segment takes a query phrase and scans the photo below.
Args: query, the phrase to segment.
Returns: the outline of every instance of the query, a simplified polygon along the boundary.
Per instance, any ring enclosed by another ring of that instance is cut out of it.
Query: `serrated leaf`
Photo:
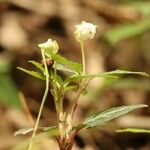
[[[16,68],[30,75],[40,79],[43,80],[45,80],[45,76],[41,73],[40,72],[32,71],[26,69],[20,68],[22,67],[18,67]]]
[[[51,58],[59,64],[65,65],[65,66],[73,71],[74,71],[79,74],[81,73],[82,69],[82,64],[77,63],[73,62],[66,58],[62,56],[57,54],[49,53],[47,51],[46,55]],[[66,69],[65,70],[66,72]]]
[[[57,127],[55,126],[51,127],[38,127],[38,130],[46,132],[50,133],[48,134],[52,136],[59,135],[59,131]],[[21,135],[25,135],[33,131],[35,129],[33,128],[22,128],[24,129],[20,129],[14,133],[14,136]]]
[[[74,76],[67,78],[65,82],[69,82],[83,79],[90,79],[98,77],[102,77],[113,78],[117,78],[121,75],[131,74],[136,75],[140,75],[148,77],[149,75],[147,73],[143,72],[136,72],[128,71],[120,70],[116,70],[114,71],[107,72],[101,73],[99,73],[91,75],[83,75],[85,76],[82,75]]]
[[[131,111],[139,108],[148,107],[147,105],[143,104],[137,104],[139,105],[134,105],[124,106],[116,107],[106,110],[102,112],[98,112],[92,115],[85,119],[85,122],[84,120],[83,124],[85,127],[86,128],[91,128],[102,125],[111,120],[121,116]]]
[[[31,60],[29,61],[28,62],[32,64],[42,71],[44,74],[45,70],[41,63]]]
[[[127,129],[122,129],[115,131],[119,133],[121,132],[125,132],[138,133],[150,133],[150,130],[145,129],[133,128],[125,128]]]

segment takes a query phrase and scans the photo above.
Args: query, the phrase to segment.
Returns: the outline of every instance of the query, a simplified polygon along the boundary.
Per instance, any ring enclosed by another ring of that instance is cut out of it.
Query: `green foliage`
[[[59,131],[57,127],[53,126],[54,127],[38,127],[38,130],[41,131],[48,132],[49,136],[54,136],[59,135]],[[14,133],[14,136],[21,135],[25,135],[33,131],[35,129],[33,128],[22,128],[24,129],[20,129]]]
[[[107,122],[111,120],[121,116],[131,111],[139,108],[148,107],[147,105],[141,104],[137,104],[139,105],[135,105],[123,106],[117,107],[106,110],[102,112],[98,112],[86,118],[84,122],[83,121],[83,126],[86,128],[91,128],[99,126],[106,123]]]
[[[23,135],[27,135],[25,134],[29,133],[33,131],[33,128],[22,128],[24,129],[20,129],[16,131],[15,130],[14,136],[21,135],[22,134]]]
[[[50,72],[51,78],[55,83],[56,81],[59,86],[60,87],[63,83],[63,82],[62,78],[58,75],[51,71]]]
[[[44,80],[46,80],[46,83],[47,87],[49,86],[49,82],[50,82],[51,88],[51,92],[54,97],[55,101],[56,109],[57,113],[60,113],[59,111],[63,109],[63,98],[66,92],[70,90],[80,90],[78,91],[77,100],[80,95],[86,91],[86,83],[85,81],[92,80],[93,78],[100,77],[110,78],[114,79],[118,79],[118,77],[125,75],[139,75],[148,77],[149,76],[147,73],[143,72],[134,72],[130,71],[118,70],[107,72],[99,73],[91,75],[82,75],[83,73],[83,69],[81,64],[75,63],[63,57],[58,54],[54,54],[46,51],[45,53],[41,53],[44,55],[53,61],[54,61],[53,69],[51,68],[46,72],[46,66],[44,69],[43,65],[35,61],[28,61],[31,63],[37,68],[39,69],[39,73],[38,71],[32,71],[28,70],[18,67],[20,70],[37,78]],[[122,106],[114,108],[109,109],[102,112],[98,112],[86,118],[84,122],[76,127],[70,128],[69,131],[64,131],[66,132],[70,132],[70,130],[79,130],[83,128],[91,128],[99,126],[106,123],[111,120],[123,115],[135,109],[140,108],[147,107],[147,105],[141,104],[138,105]],[[33,131],[32,137],[33,136],[34,138],[36,131],[37,130],[42,131],[46,131],[51,136],[55,136],[59,135],[62,131],[56,127],[46,127],[46,128],[35,126],[37,128],[29,128],[21,129],[15,132],[15,135],[26,134]],[[74,74],[69,75],[63,80],[59,74],[57,74],[57,70],[65,71],[73,73]],[[73,81],[78,81],[80,84],[83,80],[84,81],[83,85],[75,85],[71,82],[75,82]],[[72,110],[70,116],[75,111],[73,110]],[[46,90],[45,89],[47,95],[48,92],[48,88]],[[32,139],[29,144],[32,145]],[[39,123],[39,119],[36,123],[36,124]],[[45,60],[46,61],[46,57],[43,57]],[[42,109],[40,109],[40,115]],[[87,84],[89,83],[88,81]]]
[[[17,88],[16,87],[10,75],[9,76],[11,65],[8,63],[10,62],[2,62],[4,63],[0,63],[0,102],[1,102],[7,105],[12,107],[21,108],[21,105],[19,101]]]
[[[76,90],[77,88],[77,86],[75,85],[69,85],[71,86],[67,85],[69,86],[64,86],[65,93],[67,91]]]
[[[134,37],[139,35],[149,30],[150,28],[150,23],[149,19],[146,19],[142,20],[138,21],[140,22],[132,23],[127,23],[119,25],[118,26],[113,28],[104,34],[104,38],[109,44],[113,46],[120,41],[126,39]]]
[[[130,71],[120,70],[117,70],[113,71],[107,73],[106,71],[106,74],[114,76],[124,75],[128,74],[139,75],[149,77],[149,75],[147,73],[143,72],[136,72]]]
[[[56,64],[56,69],[58,70],[67,72],[71,73],[75,73],[77,72],[63,64],[57,63]]]
[[[126,79],[114,80],[109,80],[105,81],[104,86],[103,84],[102,90],[106,90],[111,88],[116,89],[122,89],[126,90],[124,89],[129,89],[129,88],[142,90],[146,91],[150,91],[150,81],[148,80],[141,80],[133,78],[124,78]]]
[[[17,92],[17,89],[13,81],[9,75],[7,74],[0,74],[0,102],[1,102],[9,106],[19,108],[21,107],[21,104],[20,104]]]
[[[98,77],[113,78],[118,78],[119,76],[131,74],[132,75],[137,75],[148,76],[146,77],[150,76],[146,73],[144,72],[136,72],[128,71],[120,70],[116,70],[115,71],[105,72],[103,73],[99,73],[91,75],[82,75],[72,76],[66,79],[66,82],[68,82],[84,79],[92,79]]]
[[[10,63],[6,61],[5,63],[5,61],[3,62],[4,61],[0,62],[0,74],[8,73],[10,71],[11,67]]]
[[[139,75],[148,77],[149,75],[144,72],[134,72],[130,71],[118,70],[113,71],[94,74],[90,75],[86,75],[85,57],[84,46],[84,41],[88,39],[92,39],[96,31],[96,26],[90,23],[87,23],[83,21],[80,25],[76,26],[76,33],[75,31],[77,41],[80,43],[82,58],[82,64],[76,63],[56,53],[58,52],[59,47],[56,41],[50,39],[46,42],[42,44],[38,44],[41,49],[41,53],[43,64],[35,61],[28,61],[32,64],[37,68],[37,71],[28,70],[18,67],[18,69],[32,76],[40,79],[45,81],[45,91],[42,100],[37,119],[34,128],[21,129],[15,132],[15,135],[26,134],[32,131],[32,135],[27,149],[31,150],[36,133],[37,130],[41,130],[48,133],[51,136],[56,136],[60,149],[71,149],[75,134],[82,128],[91,128],[99,126],[106,123],[111,120],[121,116],[133,110],[140,108],[147,107],[147,105],[142,104],[126,106],[122,106],[109,109],[102,112],[98,112],[86,118],[81,124],[76,127],[73,127],[73,119],[74,113],[76,109],[80,95],[86,93],[86,88],[90,81],[94,78],[100,77],[116,79],[124,75]],[[108,32],[104,35],[105,39],[112,45],[125,38],[131,37],[142,33],[150,28],[149,20],[144,20],[139,23],[121,26]],[[54,101],[57,117],[57,123],[58,121],[57,127],[38,127],[43,108],[49,91],[51,91]],[[76,94],[73,98],[70,111],[65,113],[65,108],[63,105],[64,99],[66,92],[72,90],[76,90]],[[68,72],[67,77],[63,78],[59,75],[59,70],[64,71],[64,73]],[[67,141],[69,136],[69,142]],[[82,27],[80,31],[80,27]],[[78,37],[82,37],[79,39]],[[86,31],[89,30],[89,32]]]
[[[32,64],[42,71],[44,74],[45,70],[42,64],[38,62],[31,60],[32,61],[27,61]]]
[[[121,132],[125,132],[138,133],[150,133],[150,130],[145,129],[133,128],[128,128],[124,129],[121,129],[116,131],[116,132],[121,133]]]
[[[79,74],[82,72],[82,65],[78,63],[73,62],[68,59],[66,59],[66,58],[62,56],[57,54],[53,54],[49,52],[48,54],[47,52],[47,55],[49,58],[54,60],[57,64],[56,66],[58,70],[59,69],[65,71],[67,71]]]
[[[130,6],[131,6],[136,9],[139,13],[146,17],[150,16],[150,2],[131,2]]]
[[[92,79],[98,77],[112,78],[118,78],[116,76],[110,75],[105,72],[106,73],[101,73],[90,75],[81,75],[71,76],[66,79],[65,82],[70,82],[77,81],[83,79]]]
[[[45,76],[41,73],[36,71],[33,71],[29,70],[19,67],[16,68],[34,77],[38,78],[42,80],[45,80]]]
[[[55,126],[51,127],[45,127],[43,130],[43,131],[48,133],[49,136],[56,136],[60,134],[59,131],[59,129]]]

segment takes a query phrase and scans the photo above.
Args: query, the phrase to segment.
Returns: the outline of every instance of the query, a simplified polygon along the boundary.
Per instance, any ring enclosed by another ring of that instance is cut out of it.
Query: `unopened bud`
[[[59,49],[58,43],[54,40],[50,39],[48,39],[47,42],[43,43],[38,45],[40,48],[45,50],[50,51],[53,53],[57,53]]]

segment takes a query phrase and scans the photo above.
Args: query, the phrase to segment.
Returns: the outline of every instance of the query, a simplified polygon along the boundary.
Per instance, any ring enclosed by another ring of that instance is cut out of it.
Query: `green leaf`
[[[45,80],[45,77],[42,73],[34,71],[27,70],[20,67],[17,67],[17,69],[18,69],[32,76],[33,76],[42,80]]]
[[[75,72],[79,74],[80,74],[82,70],[82,64],[77,63],[73,62],[68,59],[67,59],[64,57],[60,55],[51,53],[47,53],[46,55],[50,58],[51,58],[59,64],[62,64],[64,66],[65,65],[68,69],[69,70],[73,71],[71,72]],[[65,72],[67,69],[62,67],[61,65],[61,69],[63,70],[63,68]],[[59,66],[60,68],[60,65]]]
[[[5,61],[2,60],[0,63],[0,74],[3,73],[8,73],[9,72],[11,68],[11,64],[9,62]]]
[[[87,75],[77,75],[66,78],[65,83],[70,82],[77,81],[83,79],[92,79],[97,77],[101,77],[112,78],[119,78],[115,76],[114,76],[104,73],[97,73],[99,74]]]
[[[29,133],[33,131],[33,128],[24,128],[22,129],[17,130],[19,131],[15,131],[14,136],[21,135],[27,135],[25,134]]]
[[[102,112],[98,112],[92,115],[85,119],[85,122],[84,120],[83,124],[85,127],[86,128],[91,128],[102,125],[111,120],[121,116],[135,109],[146,107],[148,107],[147,105],[143,104],[137,104],[139,105],[134,105],[124,106],[116,107],[106,110]]]
[[[32,61],[27,61],[32,64],[42,71],[44,74],[45,70],[41,63],[31,60]]]
[[[51,127],[46,127],[42,130],[45,132],[49,132],[47,133],[51,136],[56,136],[60,134],[59,131],[59,129],[55,126]]]
[[[122,129],[115,131],[119,133],[121,132],[125,132],[138,133],[150,133],[150,130],[145,129],[133,128],[125,128],[127,129]]]
[[[72,69],[71,68],[66,66],[66,65],[58,63],[56,63],[56,69],[62,71],[64,71],[72,73],[76,73],[76,71]]]
[[[0,103],[2,103],[8,106],[18,108],[19,108],[20,110],[21,106],[18,96],[18,92],[17,88],[10,75],[11,64],[6,60],[4,61],[1,60],[0,65]]]
[[[12,79],[9,74],[0,74],[0,102],[2,102],[2,103],[12,107],[19,108],[20,110],[21,106],[18,96],[18,92],[16,87]]]
[[[52,136],[59,135],[59,131],[57,127],[55,126],[51,127],[38,127],[38,131],[42,131],[50,133],[48,134]],[[14,133],[14,136],[21,135],[25,135],[33,131],[35,129],[33,128],[22,128],[24,129],[20,129]]]
[[[145,32],[150,29],[150,23],[149,18],[147,19],[141,20],[138,22],[134,23],[130,23],[122,24],[116,27],[115,27],[109,31],[105,33],[103,37],[104,37],[104,38],[109,44],[113,46],[120,41],[126,39],[137,36]]]
[[[77,86],[75,85],[70,86],[72,85],[65,87],[64,88],[65,91],[76,90],[77,88]]]
[[[129,89],[129,88],[142,90],[145,91],[150,91],[150,80],[146,80],[142,79],[144,80],[140,80],[137,78],[126,78],[124,79],[116,80],[112,80],[108,81],[110,80],[105,81],[104,85],[103,86],[103,90],[106,90],[111,88],[116,89]]]
[[[114,76],[125,75],[127,74],[138,75],[149,77],[149,75],[147,73],[143,72],[135,72],[131,71],[119,70],[114,70],[116,71],[106,72],[106,74]]]
[[[56,81],[59,85],[60,86],[64,83],[62,79],[59,75],[55,74],[53,74],[55,73],[51,71],[50,73],[52,81],[53,80],[56,84]]]
[[[144,72],[136,72],[128,71],[120,70],[116,70],[114,71],[107,72],[101,73],[99,73],[91,75],[83,75],[85,76],[82,75],[74,76],[67,78],[65,82],[69,82],[83,79],[92,79],[98,77],[114,78],[117,78],[121,75],[131,74],[136,75],[140,75],[148,77],[150,76],[146,73]]]
[[[140,13],[144,16],[146,16],[144,17],[150,16],[150,2],[131,2],[130,6],[132,6],[134,8]]]

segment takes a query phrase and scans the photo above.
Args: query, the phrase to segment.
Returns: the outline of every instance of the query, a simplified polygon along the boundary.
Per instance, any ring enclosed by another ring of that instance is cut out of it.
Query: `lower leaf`
[[[145,129],[133,128],[125,128],[127,129],[122,129],[115,131],[119,133],[121,132],[125,132],[138,133],[150,133],[150,130]]]
[[[86,118],[84,122],[82,124],[83,127],[86,128],[91,128],[99,126],[106,123],[107,122],[121,116],[126,114],[131,111],[139,108],[148,107],[147,105],[143,104],[137,104],[139,105],[135,105],[123,106],[117,107],[106,110],[102,112],[98,112]]]
[[[40,79],[43,80],[45,80],[45,76],[41,73],[40,72],[32,71],[19,67],[16,68],[30,75]]]
[[[54,136],[59,135],[59,131],[57,127],[55,126],[51,127],[38,127],[38,131],[48,132],[49,135]],[[24,129],[20,129],[14,133],[14,136],[21,135],[25,135],[33,131],[35,129],[33,128],[22,128]]]

